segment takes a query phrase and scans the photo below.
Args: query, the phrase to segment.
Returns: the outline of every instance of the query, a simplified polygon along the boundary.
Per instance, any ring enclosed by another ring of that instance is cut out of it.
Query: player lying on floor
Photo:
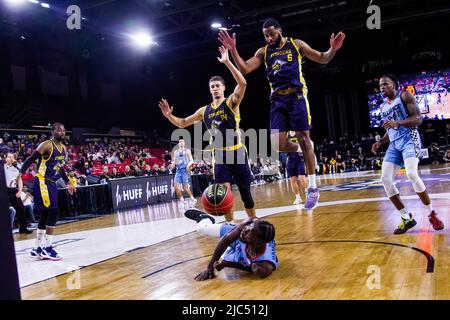
[[[238,225],[222,224],[215,224],[215,219],[207,214],[197,209],[190,209],[185,212],[186,217],[197,222],[197,230],[205,235],[213,237],[220,237],[220,240],[206,269],[196,276],[195,280],[200,281],[215,278],[214,269],[219,271],[226,267],[234,268],[246,271],[254,274],[261,278],[265,278],[278,268],[278,261],[275,249],[275,227],[270,223],[254,217],[249,218]],[[219,261],[223,254],[223,259]]]

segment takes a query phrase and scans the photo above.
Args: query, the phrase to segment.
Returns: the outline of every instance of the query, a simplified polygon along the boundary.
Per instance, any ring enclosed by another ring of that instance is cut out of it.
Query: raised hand
[[[165,117],[169,117],[172,114],[173,110],[173,106],[171,107],[166,99],[161,99],[159,103],[159,107],[161,110],[161,111]]]
[[[218,38],[221,43],[225,48],[229,50],[233,50],[236,49],[236,35],[234,32],[231,38],[227,31],[221,31],[219,32],[219,36]]]
[[[220,46],[219,49],[219,51],[221,55],[222,56],[217,58],[219,62],[224,63],[224,64],[230,61],[229,58],[228,49],[223,46]]]
[[[345,38],[345,33],[341,32],[340,32],[335,36],[333,32],[330,38],[330,47],[335,50],[336,50],[340,49],[342,45]]]

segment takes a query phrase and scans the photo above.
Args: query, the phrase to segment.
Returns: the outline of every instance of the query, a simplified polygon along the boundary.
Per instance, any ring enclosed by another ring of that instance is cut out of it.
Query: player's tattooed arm
[[[404,91],[401,95],[401,99],[406,105],[408,111],[409,117],[404,120],[402,120],[398,121],[398,124],[407,127],[415,127],[419,126],[422,122],[422,118],[420,112],[419,106],[418,106],[414,96],[408,91]]]

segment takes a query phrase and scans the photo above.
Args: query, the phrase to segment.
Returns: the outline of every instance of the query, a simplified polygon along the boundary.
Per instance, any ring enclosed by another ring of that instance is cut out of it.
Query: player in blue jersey
[[[186,211],[185,216],[197,222],[197,230],[205,235],[213,237],[220,238],[219,242],[206,269],[196,276],[194,280],[201,281],[214,278],[214,269],[219,271],[226,267],[234,268],[250,272],[261,278],[265,278],[278,268],[278,260],[276,255],[275,230],[274,226],[270,223],[259,219],[255,217],[251,217],[236,226],[228,224],[215,224],[215,220],[210,216],[197,209],[191,209]],[[223,254],[223,260],[219,260]]]
[[[55,182],[61,178],[66,182],[70,194],[76,191],[76,187],[72,185],[67,176],[64,167],[66,160],[66,150],[63,143],[65,136],[65,129],[63,124],[59,123],[54,123],[51,128],[52,138],[41,143],[31,156],[26,159],[21,169],[21,174],[25,173],[31,164],[37,161],[37,173],[33,183],[34,212],[38,212],[40,217],[37,232],[37,237],[34,249],[31,252],[31,257],[38,259],[47,259],[55,261],[60,260],[61,256],[53,249],[53,239],[55,227],[58,220],[58,190]]]
[[[382,144],[389,143],[382,165],[382,181],[387,195],[399,213],[402,220],[400,225],[394,230],[394,234],[400,234],[404,233],[409,229],[415,226],[416,222],[409,211],[405,207],[399,196],[399,192],[395,185],[395,178],[396,174],[403,165],[405,167],[407,176],[417,194],[429,213],[428,217],[430,222],[435,230],[440,230],[444,228],[443,222],[437,217],[437,213],[433,210],[428,193],[424,184],[418,173],[418,168],[419,160],[422,156],[421,149],[420,136],[417,127],[421,124],[422,120],[419,108],[413,95],[408,91],[401,92],[399,89],[399,83],[397,78],[393,74],[382,75],[379,81],[380,90],[384,97],[384,102],[381,104],[380,109],[383,122],[382,126],[386,129],[386,133],[381,140],[373,144],[372,151],[375,155],[377,153]]]
[[[193,124],[198,121],[202,121],[214,139],[213,162],[213,173],[215,183],[224,183],[231,191],[231,184],[235,182],[239,190],[246,212],[249,217],[256,215],[253,198],[250,189],[250,184],[253,179],[248,160],[247,150],[241,140],[239,127],[240,119],[240,104],[243,98],[246,87],[246,81],[242,74],[231,62],[226,48],[220,46],[219,50],[222,57],[218,57],[219,62],[223,63],[229,69],[237,83],[232,94],[225,98],[225,82],[223,78],[219,76],[212,77],[209,81],[209,87],[213,100],[211,103],[198,109],[195,113],[185,118],[180,118],[173,115],[173,108],[165,98],[159,102],[159,106],[163,114],[171,123],[180,128],[184,128]],[[224,214],[227,222],[233,223],[233,213],[229,212]]]
[[[239,69],[244,75],[253,71],[264,64],[271,89],[270,101],[271,103],[270,122],[272,146],[279,151],[290,152],[302,151],[304,156],[309,185],[304,208],[308,210],[313,209],[318,205],[319,191],[316,185],[314,153],[310,138],[311,122],[310,108],[307,96],[308,91],[301,67],[303,57],[322,64],[326,64],[331,60],[342,45],[346,35],[340,31],[336,36],[332,34],[330,40],[330,49],[325,52],[320,52],[312,48],[302,40],[287,37],[283,37],[281,27],[279,22],[272,18],[265,21],[262,29],[267,45],[258,49],[253,57],[246,61],[241,58],[236,48],[236,42],[235,33],[231,38],[226,31],[221,31],[219,35],[220,42],[231,51],[232,56]],[[286,133],[291,130],[295,131],[300,143],[290,142]]]
[[[174,178],[174,184],[176,194],[179,199],[179,208],[184,210],[185,206],[185,201],[179,186],[181,184],[183,189],[189,197],[189,206],[195,206],[197,200],[193,196],[189,188],[190,167],[193,163],[192,155],[190,150],[185,148],[185,142],[183,138],[180,137],[178,147],[173,153],[173,157],[176,169],[176,172]]]

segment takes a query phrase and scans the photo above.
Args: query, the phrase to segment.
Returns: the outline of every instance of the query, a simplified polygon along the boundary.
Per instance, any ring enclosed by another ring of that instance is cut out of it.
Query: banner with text
[[[113,209],[115,210],[138,206],[142,206],[159,202],[172,200],[174,198],[173,175],[163,175],[161,176],[156,176],[140,177],[124,179],[116,179],[110,181],[111,189],[111,193],[113,205]]]

